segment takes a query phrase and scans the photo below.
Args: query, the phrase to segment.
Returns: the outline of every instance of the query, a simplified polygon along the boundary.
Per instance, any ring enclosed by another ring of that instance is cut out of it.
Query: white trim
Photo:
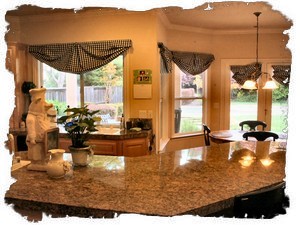
[[[166,138],[168,139],[160,139],[160,143],[159,150],[157,153],[162,152],[166,149],[165,148],[169,142],[170,140],[170,138]]]

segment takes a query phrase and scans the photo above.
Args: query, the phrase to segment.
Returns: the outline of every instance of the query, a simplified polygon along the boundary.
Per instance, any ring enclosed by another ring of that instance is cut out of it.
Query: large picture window
[[[183,73],[175,64],[174,77],[174,132],[176,135],[188,133],[193,133],[202,131],[203,109],[203,102],[204,86],[204,79],[206,71],[200,74],[196,75],[190,75]]]
[[[100,114],[102,118],[102,124],[111,126],[119,124],[119,118],[123,113],[123,59],[123,55],[119,55],[116,59],[101,67],[91,71],[81,74],[83,75],[70,74],[65,72],[61,72],[51,67],[46,64],[42,63],[41,85],[47,89],[46,94],[46,100],[54,104],[59,116],[64,114],[64,110],[68,107],[79,107],[83,98],[83,104],[94,110],[100,110]]]

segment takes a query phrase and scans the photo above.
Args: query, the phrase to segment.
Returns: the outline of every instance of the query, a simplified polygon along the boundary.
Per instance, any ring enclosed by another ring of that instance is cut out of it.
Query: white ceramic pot
[[[69,172],[71,168],[71,164],[63,159],[63,153],[66,151],[63,149],[53,149],[49,150],[50,154],[50,159],[48,163],[47,162],[47,166],[46,170],[48,175],[52,178],[60,178],[64,177],[67,172]]]
[[[69,149],[71,153],[72,157],[73,165],[76,166],[86,166],[92,161],[93,155],[94,154],[92,149],[90,146],[79,148],[74,147],[70,146],[69,145]]]

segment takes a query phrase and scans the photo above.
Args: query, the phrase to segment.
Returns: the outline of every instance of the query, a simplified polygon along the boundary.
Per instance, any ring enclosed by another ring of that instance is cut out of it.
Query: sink
[[[109,127],[97,127],[99,126],[95,127],[99,130],[95,133],[102,134],[119,134],[121,130],[119,129],[121,128]]]
[[[14,171],[30,164],[31,162],[32,161],[24,160],[19,161],[21,162],[14,163],[11,167],[11,171]]]

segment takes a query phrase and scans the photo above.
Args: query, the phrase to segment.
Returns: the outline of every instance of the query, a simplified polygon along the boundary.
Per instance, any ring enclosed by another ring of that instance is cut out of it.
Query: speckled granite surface
[[[62,179],[50,179],[45,172],[28,171],[25,167],[11,173],[17,180],[6,193],[5,198],[7,203],[14,203],[22,208],[42,210],[49,213],[85,217],[109,217],[115,213],[132,213],[163,216],[171,216],[191,213],[195,212],[199,215],[206,215],[231,205],[233,201],[234,196],[272,185],[285,179],[285,154],[284,147],[281,143],[267,142],[232,142],[213,147],[202,147],[140,157],[94,156],[93,162],[87,167],[74,168],[72,172]],[[251,155],[255,156],[250,166],[241,166],[241,160],[244,155]],[[269,157],[272,161],[271,165],[265,167],[259,159]],[[71,160],[70,156],[66,153],[65,158]]]
[[[107,132],[103,133],[99,132],[93,132],[90,137],[90,139],[105,140],[121,140],[128,139],[139,138],[150,137],[152,134],[152,130],[131,131],[130,130],[123,129],[125,130],[120,130],[113,133]],[[60,127],[60,132],[59,137],[64,138],[68,138],[68,134],[61,128]],[[109,128],[107,128],[108,130],[109,132]]]
[[[114,132],[110,132],[110,128],[108,127],[106,132],[101,133],[100,131],[98,132],[94,132],[92,133],[90,138],[92,139],[105,140],[122,140],[127,139],[138,138],[151,137],[152,133],[152,130],[131,131],[129,130],[121,130],[115,129],[118,131]],[[10,129],[10,133],[14,135],[22,135],[26,137],[27,133],[26,129]],[[59,127],[59,137],[64,138],[68,138],[68,135],[66,131],[65,131],[63,127]]]

